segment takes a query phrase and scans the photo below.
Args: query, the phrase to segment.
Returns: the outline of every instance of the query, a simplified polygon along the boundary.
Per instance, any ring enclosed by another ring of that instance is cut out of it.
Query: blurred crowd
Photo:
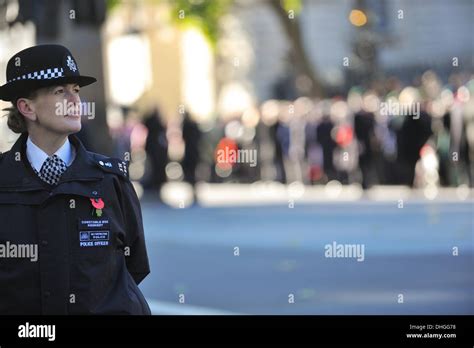
[[[364,189],[376,185],[407,185],[416,187],[473,185],[474,133],[474,76],[453,73],[444,84],[433,71],[427,71],[410,86],[404,86],[396,77],[376,81],[368,88],[352,87],[346,95],[314,100],[303,96],[294,100],[268,100],[257,106],[248,108],[242,112],[218,116],[213,123],[197,124],[188,112],[182,109],[177,118],[165,122],[158,108],[143,117],[130,116],[134,111],[126,110],[126,120],[112,130],[120,155],[130,149],[133,159],[130,172],[136,180],[140,180],[146,189],[159,189],[165,181],[184,181],[194,184],[198,181],[215,182],[253,182],[261,180],[270,180],[288,183],[298,181],[309,185],[326,183],[336,180],[343,184],[359,183]],[[256,166],[230,158],[227,163],[216,162],[216,150],[226,148],[257,152]]]

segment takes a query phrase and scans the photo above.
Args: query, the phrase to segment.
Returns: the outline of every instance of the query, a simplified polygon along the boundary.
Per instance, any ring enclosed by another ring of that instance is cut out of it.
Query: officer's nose
[[[72,103],[77,104],[81,102],[81,101],[80,97],[78,93],[74,92],[74,90],[67,90],[66,95],[66,100],[68,103]]]
[[[81,115],[81,100],[78,93],[72,88],[67,88],[64,95],[65,101],[66,102],[68,106],[67,113],[71,115]]]

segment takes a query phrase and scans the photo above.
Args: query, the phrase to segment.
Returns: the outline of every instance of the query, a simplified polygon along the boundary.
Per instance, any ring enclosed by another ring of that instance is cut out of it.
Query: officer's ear
[[[16,106],[19,112],[26,118],[32,121],[35,121],[37,117],[35,111],[35,107],[34,100],[37,96],[38,94],[36,90],[35,92],[31,92],[28,96],[19,98],[16,101]]]
[[[31,99],[25,98],[19,98],[16,103],[16,106],[19,112],[26,118],[32,121],[36,121],[36,114],[34,108],[34,106]]]

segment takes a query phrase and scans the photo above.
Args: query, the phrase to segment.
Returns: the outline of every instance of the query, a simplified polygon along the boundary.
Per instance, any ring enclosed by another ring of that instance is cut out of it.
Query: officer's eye
[[[80,87],[75,87],[74,90],[75,93],[79,93],[80,89]]]
[[[64,88],[59,88],[55,90],[54,93],[56,95],[64,93]]]

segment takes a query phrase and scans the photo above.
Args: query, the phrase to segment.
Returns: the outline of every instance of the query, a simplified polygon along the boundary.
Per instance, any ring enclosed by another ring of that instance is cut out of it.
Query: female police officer
[[[65,47],[57,45],[40,45],[23,50],[11,58],[7,65],[7,83],[0,87],[0,99],[13,102],[8,117],[8,126],[21,135],[11,149],[0,157],[0,314],[150,314],[149,308],[137,285],[149,274],[140,204],[128,176],[127,162],[87,151],[74,134],[81,129],[81,119],[77,108],[60,108],[60,104],[80,106],[79,89],[96,81],[93,77],[81,76],[73,56]]]

